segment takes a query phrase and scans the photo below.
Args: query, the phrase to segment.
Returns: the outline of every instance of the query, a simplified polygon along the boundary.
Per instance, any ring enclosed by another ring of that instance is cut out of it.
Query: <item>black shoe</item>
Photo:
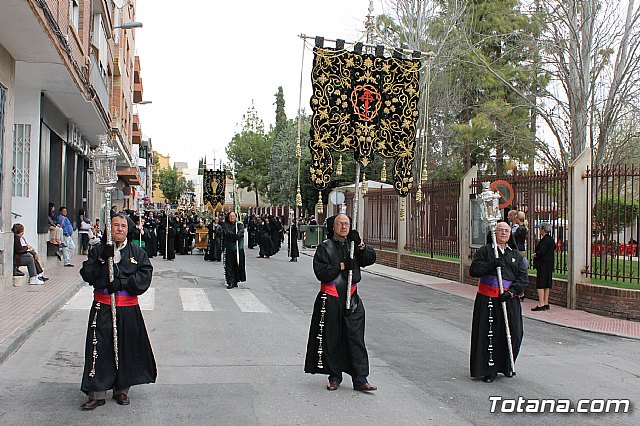
[[[504,376],[510,378],[515,376],[516,374],[517,373],[513,371],[509,371],[505,373],[504,372]]]
[[[490,375],[482,377],[484,378],[481,380],[486,383],[491,383],[495,381],[496,376]]]
[[[81,408],[85,410],[92,410],[99,406],[101,406],[105,405],[105,399],[89,399],[89,400],[81,405]]]
[[[226,288],[229,289],[231,289],[235,287],[231,284],[228,284]]]
[[[74,265],[72,264],[65,264],[64,267],[74,267]]]
[[[26,274],[18,269],[16,269],[15,271],[14,269],[13,276],[23,276]]]
[[[550,310],[550,305],[548,304],[546,305],[544,305],[544,309],[546,310]]]
[[[530,310],[536,312],[538,311],[542,311],[546,310],[545,306],[537,306],[533,308]]]
[[[39,278],[41,279],[39,280],[46,281],[50,279],[48,277],[40,276]]]
[[[115,394],[113,395],[113,399],[115,400],[118,405],[129,405],[130,403],[130,401],[127,394],[123,393],[119,393],[121,394]]]
[[[60,252],[56,252],[56,255],[61,262],[63,259],[63,257],[61,253]]]
[[[352,389],[362,392],[367,392],[376,391],[378,388],[375,386],[368,383],[364,383],[360,384],[354,384]]]

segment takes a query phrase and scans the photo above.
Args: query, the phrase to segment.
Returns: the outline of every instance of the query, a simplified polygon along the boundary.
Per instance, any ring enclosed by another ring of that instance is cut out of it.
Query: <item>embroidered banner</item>
[[[418,113],[420,59],[385,58],[367,54],[360,54],[340,49],[315,47],[314,52],[311,106],[313,112],[309,143],[312,163],[309,172],[309,177],[317,189],[322,190],[329,184],[333,170],[333,158],[330,151],[343,152],[353,149],[355,159],[365,166],[371,162],[375,153],[395,160],[393,168],[394,186],[400,196],[406,196],[412,187],[413,179],[411,172],[414,153]]]
[[[213,211],[223,211],[225,200],[226,170],[206,170],[205,168],[203,178],[203,203],[205,207]]]

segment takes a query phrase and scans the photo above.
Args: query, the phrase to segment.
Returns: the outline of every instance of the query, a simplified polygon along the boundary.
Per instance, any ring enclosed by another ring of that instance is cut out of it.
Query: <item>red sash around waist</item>
[[[321,291],[331,296],[338,297],[339,297],[336,287],[334,282],[331,282],[327,283],[321,283],[321,286],[320,291]],[[357,288],[357,283],[351,285],[351,295],[353,295]]]
[[[138,296],[116,296],[116,306],[134,306],[138,305]],[[111,301],[110,295],[106,294],[108,295],[98,293],[94,293],[94,299],[95,301],[109,305]]]
[[[481,294],[486,296],[495,298],[499,297],[500,291],[499,285],[498,281],[497,276],[491,275],[483,275],[479,280],[478,285],[477,292]],[[514,281],[503,279],[503,285],[504,291],[507,291],[511,286]]]

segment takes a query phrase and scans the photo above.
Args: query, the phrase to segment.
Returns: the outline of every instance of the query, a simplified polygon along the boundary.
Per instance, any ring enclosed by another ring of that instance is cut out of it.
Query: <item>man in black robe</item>
[[[112,219],[112,234],[113,244],[99,243],[92,248],[80,272],[83,279],[94,287],[94,299],[89,316],[85,350],[85,363],[81,388],[89,397],[88,401],[82,404],[82,409],[91,410],[105,404],[106,391],[113,389],[113,397],[119,405],[129,405],[128,389],[134,385],[155,382],[157,374],[156,364],[142,314],[138,304],[138,296],[144,293],[151,284],[153,268],[144,250],[127,241],[128,222],[124,214],[116,214]],[[118,344],[118,367],[115,363],[112,318],[110,299],[112,292],[116,295],[116,313]],[[114,280],[110,283],[108,269],[108,259],[113,257],[114,269]]]
[[[204,260],[215,261],[221,261],[222,257],[222,227],[219,223],[218,224],[219,220],[217,216],[208,224],[208,241],[207,252],[205,253]]]
[[[299,257],[299,251],[298,247],[297,238],[298,233],[297,228],[295,221],[292,221],[289,231],[288,236],[288,255],[291,259],[290,258],[290,262],[297,262],[297,258]]]
[[[271,255],[275,254],[275,252],[271,236],[273,228],[269,221],[269,217],[264,217],[261,222],[258,228],[258,235],[260,236],[259,247],[260,249],[258,258],[270,258]]]
[[[361,280],[361,268],[375,263],[376,255],[372,248],[364,244],[356,230],[350,230],[351,221],[347,215],[341,214],[327,219],[328,238],[319,245],[314,256],[313,263],[314,272],[321,285],[314,306],[310,328],[305,363],[305,373],[329,375],[327,389],[331,391],[337,390],[342,380],[343,371],[351,376],[354,389],[363,392],[375,391],[377,387],[368,383],[369,367],[368,356],[364,340],[365,322],[365,310],[362,302],[357,293],[357,285]],[[349,269],[353,270],[351,293],[351,309],[346,311],[347,286]],[[351,240],[355,245],[354,259],[351,261],[349,254]]]
[[[496,240],[500,257],[496,259],[493,243],[484,245],[475,253],[470,268],[470,275],[479,279],[473,314],[471,342],[470,369],[472,377],[481,378],[488,383],[493,382],[499,371],[508,377],[513,377],[513,371],[510,365],[502,301],[506,302],[508,319],[512,345],[514,363],[519,352],[523,336],[522,311],[520,297],[528,283],[527,266],[521,254],[507,244],[511,235],[511,230],[507,222],[499,222],[496,227]],[[500,293],[497,274],[497,266],[501,267],[504,291]]]
[[[236,216],[234,212],[229,212],[222,227],[224,254],[224,264],[225,280],[227,284],[227,290],[238,286],[238,282],[242,282],[246,281],[244,242],[244,231],[243,224],[236,221]]]

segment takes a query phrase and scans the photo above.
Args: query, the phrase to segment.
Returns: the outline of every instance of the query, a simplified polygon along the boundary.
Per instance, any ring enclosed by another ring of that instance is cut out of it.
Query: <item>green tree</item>
[[[266,195],[268,191],[268,184],[269,164],[272,140],[265,135],[263,122],[258,116],[253,103],[243,118],[242,131],[235,134],[227,146],[225,151],[227,156],[236,172],[236,177],[239,188],[246,188],[255,192],[256,196],[256,206],[258,206],[260,196]]]
[[[175,166],[173,167],[158,169],[158,179],[156,180],[158,187],[163,193],[166,199],[168,199],[170,203],[177,203],[182,195],[190,192],[194,192],[194,186],[192,182],[187,180],[179,174]]]

